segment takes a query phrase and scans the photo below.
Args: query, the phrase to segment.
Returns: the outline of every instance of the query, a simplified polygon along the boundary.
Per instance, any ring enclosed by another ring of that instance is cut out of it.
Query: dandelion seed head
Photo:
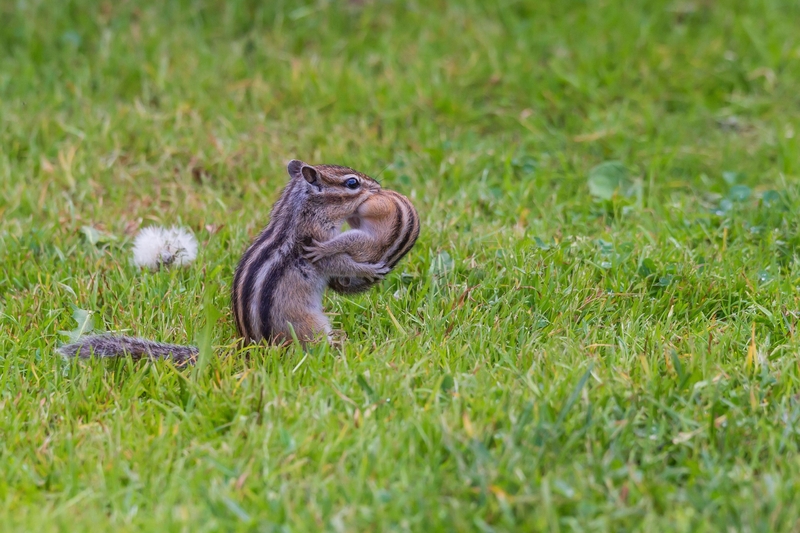
[[[143,229],[137,234],[133,244],[133,258],[134,264],[140,267],[145,267],[155,270],[161,267],[180,267],[188,265],[196,258],[198,246],[197,241],[193,234],[185,228],[176,227],[166,228],[159,226],[151,226]]]

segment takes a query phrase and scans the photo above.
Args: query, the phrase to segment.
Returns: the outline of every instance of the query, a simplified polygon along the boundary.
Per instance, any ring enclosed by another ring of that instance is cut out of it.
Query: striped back
[[[272,292],[287,266],[290,259],[289,254],[293,248],[297,214],[305,199],[305,192],[300,182],[291,179],[272,209],[269,222],[244,253],[237,266],[232,287],[232,308],[238,333],[247,342],[255,342],[271,336],[271,328],[269,315],[272,304]]]

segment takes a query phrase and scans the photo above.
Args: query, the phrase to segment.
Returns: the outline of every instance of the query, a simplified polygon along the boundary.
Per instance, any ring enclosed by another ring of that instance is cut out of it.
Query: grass
[[[0,2],[0,452],[0,530],[336,531],[800,531],[800,377],[798,319],[800,188],[800,6],[789,0],[582,2],[541,1],[275,2],[234,1],[112,2]],[[351,165],[414,199],[424,226],[416,248],[379,288],[359,298],[325,297],[335,325],[350,337],[343,351],[255,348],[248,359],[234,356],[235,332],[227,301],[233,269],[287,179],[282,165],[291,158]],[[191,371],[156,362],[64,362],[53,351],[87,311],[97,330],[121,331],[163,341],[200,343],[207,357]],[[130,242],[138,227],[154,224],[187,224],[202,242],[198,261],[186,270],[143,274],[130,264]]]

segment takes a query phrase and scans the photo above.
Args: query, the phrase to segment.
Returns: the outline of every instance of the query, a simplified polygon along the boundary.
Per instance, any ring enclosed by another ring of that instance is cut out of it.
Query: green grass
[[[230,1],[120,2],[8,0],[0,9],[0,530],[336,531],[800,531],[800,435],[800,289],[800,3],[788,0],[565,2],[557,0],[281,2]],[[227,303],[233,268],[286,181],[284,163],[292,158],[354,166],[414,199],[424,224],[417,246],[379,288],[359,298],[325,297],[335,324],[350,337],[343,351],[255,348],[248,359],[234,356],[235,331]],[[214,355],[190,371],[149,362],[71,363],[53,353],[74,327],[73,309],[91,311],[96,327],[172,342],[210,343]],[[144,273],[131,266],[130,242],[138,226],[187,224],[202,242],[198,261],[183,271]]]

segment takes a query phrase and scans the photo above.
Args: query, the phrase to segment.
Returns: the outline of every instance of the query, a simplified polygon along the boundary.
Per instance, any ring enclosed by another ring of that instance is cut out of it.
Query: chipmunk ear
[[[308,183],[314,185],[318,185],[319,179],[320,179],[318,171],[313,167],[308,165],[304,165],[301,169],[301,173]]]
[[[291,178],[299,179],[301,176],[310,184],[317,184],[320,178],[319,173],[314,167],[304,163],[304,162],[297,160],[291,160],[287,166],[287,170]]]
[[[292,159],[287,165],[287,171],[290,177],[294,179],[295,178],[301,178],[301,170],[305,163],[299,160]]]

